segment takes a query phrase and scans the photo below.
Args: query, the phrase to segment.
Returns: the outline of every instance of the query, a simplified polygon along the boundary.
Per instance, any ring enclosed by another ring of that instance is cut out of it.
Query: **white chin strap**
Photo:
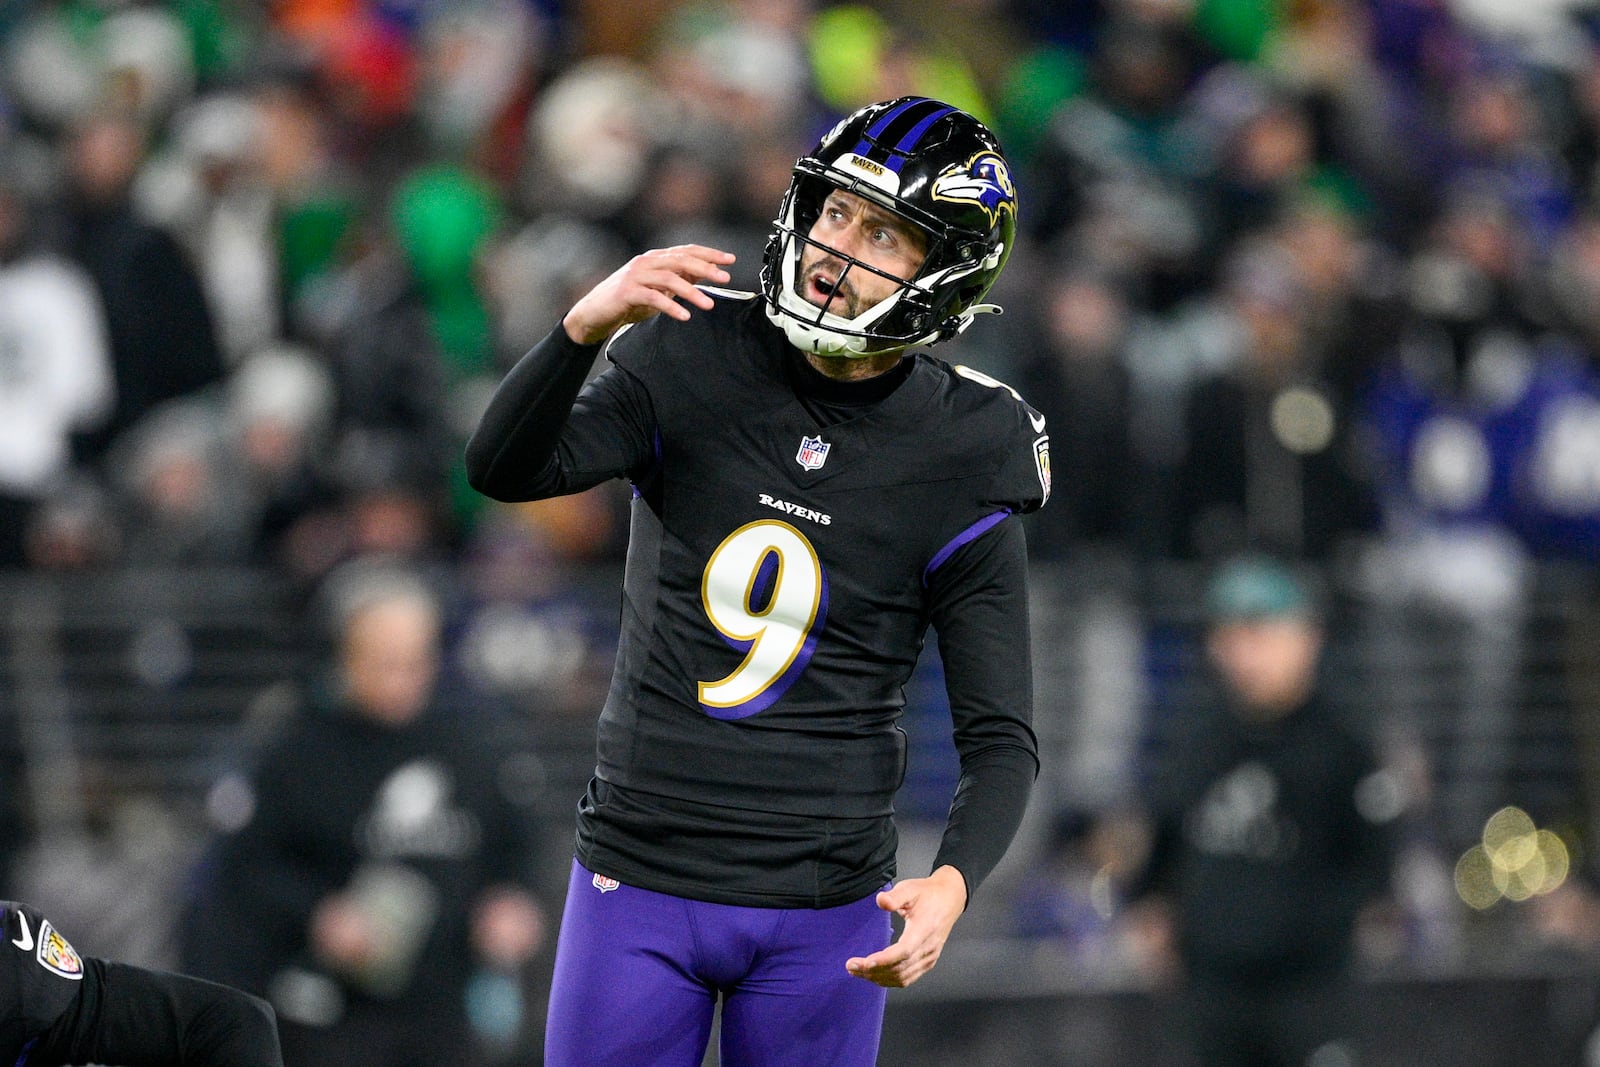
[[[791,344],[802,351],[816,355],[862,358],[896,350],[904,345],[881,347],[869,350],[872,338],[838,332],[835,324],[854,322],[826,312],[818,322],[815,310],[806,322],[796,318],[793,312],[773,307],[770,303],[765,306],[768,319],[782,329]]]

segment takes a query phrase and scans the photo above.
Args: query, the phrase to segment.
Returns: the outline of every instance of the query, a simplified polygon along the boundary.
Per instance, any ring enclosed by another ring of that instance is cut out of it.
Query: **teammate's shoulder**
[[[19,938],[19,930],[25,931],[31,928],[36,928],[42,916],[37,908],[24,902],[12,900],[0,900],[0,932],[4,933],[6,938],[17,944],[21,941],[33,941],[32,936],[24,934]]]
[[[0,933],[10,950],[7,954],[15,965],[40,968],[51,975],[72,981],[80,980],[85,974],[84,960],[46,916],[36,907],[19,901],[0,901]]]

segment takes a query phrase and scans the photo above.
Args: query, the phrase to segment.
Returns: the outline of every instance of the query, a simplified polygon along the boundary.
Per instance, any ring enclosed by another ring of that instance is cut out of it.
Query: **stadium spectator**
[[[1216,697],[1180,717],[1148,775],[1147,808],[1153,831],[1149,859],[1128,894],[1165,913],[1184,988],[1186,1027],[1204,1067],[1297,1067],[1303,1063],[1351,1063],[1354,1025],[1348,998],[1356,923],[1364,905],[1389,891],[1388,822],[1397,814],[1368,740],[1332,712],[1320,692],[1321,621],[1310,591],[1291,570],[1262,556],[1232,560],[1218,570],[1207,591],[1205,650],[1221,681]]]
[[[1187,392],[1185,407],[1185,451],[1176,476],[1177,553],[1187,558],[1211,561],[1251,549],[1322,560],[1376,525],[1375,506],[1350,423],[1335,405],[1337,393],[1313,360],[1308,341],[1309,296],[1288,255],[1274,240],[1260,239],[1236,250],[1225,273],[1218,319],[1212,324],[1226,361],[1219,370],[1201,377]]]
[[[451,437],[439,399],[445,392],[448,378],[438,338],[434,334],[426,308],[405,265],[392,247],[380,243],[340,273],[334,284],[344,291],[340,301],[345,313],[317,338],[328,352],[336,393],[333,451],[338,469],[353,485],[381,480],[369,468],[381,462],[388,478],[403,471],[412,484],[443,490],[449,463],[446,446]]]
[[[517,974],[542,941],[538,859],[526,786],[531,757],[497,722],[439,684],[440,605],[426,585],[389,567],[358,566],[339,572],[326,589],[340,639],[337,671],[321,692],[266,745],[253,769],[232,782],[238,802],[204,869],[192,916],[183,929],[186,967],[268,998],[278,1011],[286,1064],[300,1067],[357,1062],[378,1067],[430,1067],[482,1063],[487,1047],[472,1027],[468,999],[478,973]]]
[[[76,265],[38,245],[37,207],[21,168],[20,145],[0,143],[0,152],[11,154],[0,166],[0,569],[20,567],[27,561],[27,541],[32,517],[41,504],[66,485],[74,475],[72,436],[99,427],[113,408],[115,389],[102,305],[90,279]]]
[[[1226,249],[1275,224],[1296,200],[1308,194],[1317,183],[1331,180],[1318,166],[1310,114],[1295,99],[1255,84],[1232,89],[1231,113],[1217,125],[1217,166],[1207,177],[1203,194],[1207,206],[1208,242],[1212,249]],[[1229,67],[1208,78],[1212,84],[1225,81],[1221,74],[1236,73]],[[1196,93],[1205,97],[1205,88]]]
[[[1081,245],[1085,228],[1113,233],[1114,254],[1092,247],[1087,250],[1139,278],[1151,308],[1164,311],[1194,292],[1209,265],[1203,261],[1205,229],[1198,185],[1208,170],[1210,131],[1187,116],[1186,88],[1202,65],[1203,48],[1190,27],[1169,18],[1163,21],[1154,7],[1129,7],[1119,9],[1099,27],[1090,62],[1091,74],[1086,91],[1063,102],[1043,135],[1031,174],[1038,183],[1034,207],[1023,221],[1030,235],[1046,243],[1068,232]]]
[[[1269,232],[1286,258],[1286,267],[1298,282],[1303,303],[1302,324],[1306,363],[1326,385],[1335,414],[1348,421],[1360,391],[1367,387],[1374,368],[1394,346],[1406,317],[1406,304],[1397,291],[1400,263],[1396,250],[1375,239],[1372,222],[1364,205],[1350,203],[1341,195],[1319,194],[1299,198],[1282,213]],[[1346,462],[1361,467],[1367,459],[1347,456]]]
[[[99,458],[114,439],[160,403],[192,392],[223,377],[225,367],[202,284],[189,258],[172,234],[141,219],[131,200],[132,184],[145,155],[147,132],[134,119],[109,112],[98,112],[82,119],[74,128],[66,149],[69,184],[67,251],[92,277],[104,309],[115,383],[115,401],[107,422],[84,437],[87,454]]]
[[[1052,462],[1060,470],[1074,472],[1055,486],[1058,506],[1043,509],[1028,518],[1030,555],[1042,559],[1068,559],[1088,547],[1115,553],[1164,547],[1159,502],[1153,499],[1153,472],[1141,451],[1135,423],[1135,396],[1127,361],[1128,336],[1137,326],[1132,302],[1113,277],[1089,269],[1060,266],[1052,272],[1037,303],[1036,320],[1027,322],[1028,335],[1042,342],[1028,346],[1009,382],[1045,415],[1052,430]]]
[[[1471,187],[1502,202],[1517,233],[1538,251],[1544,254],[1573,215],[1575,201],[1571,178],[1551,136],[1543,129],[1544,116],[1529,74],[1512,66],[1484,63],[1484,69],[1469,69],[1451,97],[1454,150],[1442,188]]]
[[[330,439],[335,397],[331,374],[316,353],[296,346],[278,343],[252,352],[231,372],[222,414],[224,477],[239,498],[250,542],[249,560],[275,566],[287,566],[289,545],[303,527],[336,506],[335,488],[326,449]]]
[[[582,581],[587,554],[605,550],[607,528],[624,529],[626,518],[601,489],[562,499],[573,506],[567,510],[529,505],[494,509],[477,524],[460,565],[461,595],[451,642],[463,671],[525,715],[546,725],[587,721],[594,706],[604,700],[615,650],[614,602]]]
[[[258,94],[235,92],[200,96],[172,118],[169,147],[146,164],[134,186],[134,200],[148,217],[168,227],[179,240],[202,281],[208,305],[212,309],[219,346],[230,370],[251,352],[276,340],[283,333],[280,263],[275,205],[261,160],[265,129],[264,112]]]
[[[152,409],[125,431],[107,457],[122,493],[118,510],[123,530],[122,560],[133,566],[225,564],[240,562],[249,556],[251,537],[242,484],[227,479],[222,466],[224,451],[219,415],[212,404],[196,400],[173,400]]]

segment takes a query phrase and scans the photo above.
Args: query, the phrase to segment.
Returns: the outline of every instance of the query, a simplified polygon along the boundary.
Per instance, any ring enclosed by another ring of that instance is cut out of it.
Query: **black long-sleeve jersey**
[[[501,500],[535,499],[583,490],[615,476],[629,478],[635,490],[617,664],[598,728],[598,765],[579,814],[577,853],[587,867],[636,885],[698,899],[755,906],[824,907],[858,899],[894,875],[893,795],[904,774],[903,692],[931,623],[939,634],[962,774],[936,865],[953,864],[974,890],[1014,835],[1038,764],[1032,729],[1025,548],[1016,514],[1040,507],[1048,492],[1048,444],[1042,417],[1001,384],[919,353],[879,378],[843,384],[813,370],[748,295],[715,292],[718,305],[683,322],[660,316],[615,335],[605,349],[611,366],[584,387],[598,350],[575,344],[558,328],[507,375],[468,448],[468,473],[477,489]]]
[[[0,991],[0,1063],[29,1067],[114,1063],[130,1067],[282,1067],[273,1010],[263,1001],[231,988],[190,977],[79,955],[49,920],[31,906],[0,900]]]

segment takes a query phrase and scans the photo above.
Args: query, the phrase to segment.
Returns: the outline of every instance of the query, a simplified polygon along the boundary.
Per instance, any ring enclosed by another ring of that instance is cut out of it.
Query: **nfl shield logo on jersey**
[[[620,887],[620,882],[616,879],[596,873],[592,879],[592,885],[602,893],[607,893],[615,890]]]
[[[797,462],[806,470],[816,470],[824,465],[831,445],[822,441],[820,437],[803,437],[796,458]]]

